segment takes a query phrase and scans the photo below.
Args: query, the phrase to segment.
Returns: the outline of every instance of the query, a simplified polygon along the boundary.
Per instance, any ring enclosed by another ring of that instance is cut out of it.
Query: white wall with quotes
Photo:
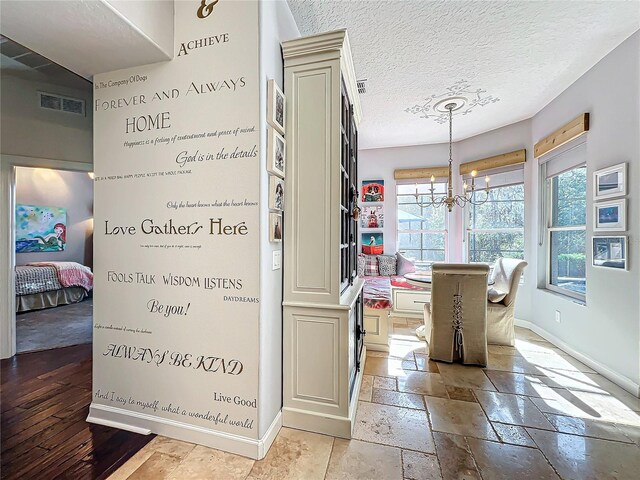
[[[95,225],[94,241],[95,265],[93,400],[88,420],[135,431],[159,433],[259,458],[277,431],[258,437],[258,388],[260,265],[260,161],[259,60],[258,3],[253,1],[218,1],[210,10],[198,0],[175,2],[175,56],[172,61],[97,75],[94,80]]]

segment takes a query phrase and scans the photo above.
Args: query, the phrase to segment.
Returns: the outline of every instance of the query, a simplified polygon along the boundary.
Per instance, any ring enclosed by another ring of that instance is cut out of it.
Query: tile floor
[[[161,437],[156,438],[111,476],[110,480],[267,479],[376,479],[450,480],[469,479],[574,479],[578,480],[635,479],[640,468],[640,400],[622,389],[528,330],[518,329],[516,347],[490,346],[490,361],[487,369],[437,363],[428,359],[426,347],[413,333],[418,320],[395,318],[393,322],[391,352],[368,352],[353,438],[351,441],[286,428],[282,429],[265,459],[258,461]]]

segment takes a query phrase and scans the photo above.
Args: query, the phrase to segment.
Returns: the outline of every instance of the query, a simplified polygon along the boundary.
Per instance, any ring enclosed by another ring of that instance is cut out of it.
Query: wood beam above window
[[[525,163],[526,159],[526,150],[524,149],[519,150],[494,156],[481,159],[461,164],[459,171],[461,175],[470,174],[473,170],[480,171],[490,170],[503,167]]]
[[[580,115],[562,127],[543,139],[536,143],[534,147],[534,155],[537,158],[555,149],[581,135],[585,133],[589,130],[589,113],[587,112]]]
[[[412,169],[398,169],[394,171],[394,180],[407,180],[430,179],[432,175],[436,178],[444,178],[448,177],[448,166],[443,166],[441,167],[420,168]]]

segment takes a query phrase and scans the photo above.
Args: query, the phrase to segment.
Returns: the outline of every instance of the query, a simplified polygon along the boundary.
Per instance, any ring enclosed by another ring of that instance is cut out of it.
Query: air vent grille
[[[366,85],[367,79],[356,80],[358,92],[360,94],[365,94],[366,92]]]
[[[61,95],[43,92],[38,92],[39,94],[40,107],[46,109],[54,110],[84,116],[85,114],[85,100],[62,96]]]

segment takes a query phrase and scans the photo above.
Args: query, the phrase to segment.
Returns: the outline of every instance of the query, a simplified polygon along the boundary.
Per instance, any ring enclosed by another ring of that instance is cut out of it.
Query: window
[[[586,284],[586,166],[582,165],[548,177],[547,182],[547,193],[549,201],[549,208],[547,226],[548,237],[547,254],[548,261],[547,268],[547,288],[581,299],[585,298]]]
[[[467,217],[467,257],[469,262],[479,262],[494,263],[498,257],[503,257],[524,259],[524,183],[514,185],[502,186],[490,189],[487,202],[480,205],[468,205],[465,213]],[[485,193],[476,191],[476,198],[480,200],[485,198]]]
[[[414,260],[418,266],[427,267],[434,262],[445,261],[447,257],[447,210],[446,206],[434,207],[421,207],[416,200],[415,194],[417,189],[419,202],[426,202],[431,198],[430,189],[430,183],[417,183],[419,184],[397,185],[397,250],[405,256]],[[434,198],[446,196],[446,184],[437,182],[434,186]]]

